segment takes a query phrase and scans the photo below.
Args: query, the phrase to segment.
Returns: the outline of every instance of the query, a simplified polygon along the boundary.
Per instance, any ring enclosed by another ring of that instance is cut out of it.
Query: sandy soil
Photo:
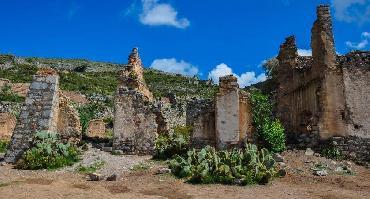
[[[356,171],[356,175],[339,175],[329,171],[329,175],[324,177],[314,176],[310,170],[310,167],[317,162],[325,162],[335,166],[337,162],[320,157],[310,156],[305,156],[303,151],[297,151],[293,152],[287,152],[283,154],[287,168],[288,174],[283,178],[278,179],[268,185],[259,185],[243,187],[235,186],[213,185],[193,185],[185,183],[181,180],[175,178],[168,174],[158,175],[154,174],[162,164],[151,161],[147,164],[152,165],[150,169],[143,171],[126,171],[122,173],[119,180],[114,182],[101,181],[97,182],[87,181],[85,175],[64,170],[51,172],[49,171],[21,171],[12,169],[9,165],[0,167],[0,199],[15,198],[35,198],[39,199],[48,198],[56,199],[61,198],[143,198],[167,198],[171,199],[206,198],[277,198],[281,199],[300,198],[319,198],[323,199],[344,198],[352,198],[357,199],[366,198],[370,198],[370,169],[354,165],[351,167]]]

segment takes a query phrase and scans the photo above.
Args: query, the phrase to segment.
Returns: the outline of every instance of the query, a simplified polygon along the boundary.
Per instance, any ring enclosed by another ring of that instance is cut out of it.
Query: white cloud
[[[298,49],[298,55],[301,56],[312,56],[312,50],[310,49]]]
[[[222,63],[218,65],[208,74],[208,79],[212,79],[214,83],[218,84],[219,83],[219,79],[220,77],[233,74],[236,78],[237,77],[239,85],[241,88],[266,80],[266,76],[263,73],[257,76],[256,76],[255,72],[246,72],[240,75],[240,76],[232,72],[232,70],[230,67],[223,63]]]
[[[370,21],[370,0],[332,0],[332,4],[335,10],[335,18],[340,21],[349,22],[356,22],[360,24],[362,24]]]
[[[171,26],[184,29],[185,28],[187,28],[190,24],[189,20],[185,18],[180,18],[178,17],[178,13],[170,4],[166,3],[159,3],[159,0],[141,0],[142,2],[143,8],[142,12],[139,16],[140,20],[141,23],[145,25],[158,26],[164,25]]]
[[[175,58],[171,58],[169,59],[157,59],[152,62],[151,67],[152,68],[166,72],[174,73],[189,76],[193,76],[198,74],[199,70],[196,66],[193,66],[193,65],[182,60],[178,62]]]
[[[363,32],[361,35],[362,39],[361,41],[356,43],[357,42],[346,41],[346,44],[349,48],[354,49],[360,50],[365,48],[369,45],[370,33],[368,32]]]

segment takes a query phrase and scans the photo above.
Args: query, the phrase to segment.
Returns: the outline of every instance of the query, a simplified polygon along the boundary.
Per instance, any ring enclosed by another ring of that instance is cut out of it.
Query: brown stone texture
[[[124,70],[120,71],[119,78],[121,87],[124,87],[129,90],[135,90],[143,94],[147,99],[147,100],[151,101],[153,100],[153,96],[152,94],[147,87],[143,76],[143,66],[137,48],[134,48],[129,56],[128,61],[128,63]]]
[[[93,119],[95,120],[91,120],[89,123],[87,131],[87,136],[93,138],[106,138],[106,126],[105,122],[101,119]]]
[[[352,140],[344,150],[348,151],[348,146],[359,148],[350,143],[363,143],[363,141],[352,141],[361,138],[365,139],[370,137],[370,109],[368,108],[370,103],[370,53],[357,51],[343,56],[337,56],[335,52],[331,18],[329,10],[329,6],[322,5],[317,8],[317,19],[314,24],[312,30],[312,39],[311,43],[312,51],[312,57],[302,57],[298,55],[294,37],[288,37],[285,42],[280,46],[280,50],[278,58],[279,64],[277,71],[278,88],[277,93],[277,114],[284,126],[289,138],[295,138],[299,142],[314,146],[318,144],[318,140],[324,140],[335,137],[358,137],[355,139],[343,139],[347,141]]]
[[[4,140],[9,141],[13,133],[16,123],[16,118],[13,114],[9,113],[0,113],[0,140]]]
[[[317,10],[317,19],[312,29],[312,45],[313,54],[312,59],[307,57],[299,57],[298,55],[294,37],[289,37],[283,45],[281,45],[279,55],[278,80],[279,84],[278,93],[278,103],[277,107],[278,111],[278,115],[285,127],[287,132],[291,134],[298,133],[318,134],[323,140],[335,136],[346,136],[344,116],[345,108],[344,94],[343,90],[344,86],[340,68],[337,64],[332,31],[332,24],[328,6],[319,6]]]
[[[48,69],[43,69],[35,75],[32,82],[25,102],[21,111],[19,119],[12,137],[11,142],[5,157],[6,162],[14,163],[20,158],[24,151],[30,147],[30,142],[36,131],[45,131],[56,132],[57,128],[59,91],[58,93],[59,76],[54,72]]]
[[[71,102],[70,99],[65,96],[61,94],[60,93],[59,104],[57,128],[57,132],[63,140],[75,143],[79,142],[82,138],[82,127],[81,127],[79,114],[75,108],[71,106]]]
[[[129,57],[128,64],[126,68],[120,72],[118,89],[115,97],[114,114],[114,137],[113,148],[116,150],[121,150],[126,153],[131,154],[152,154],[154,151],[155,141],[158,135],[158,131],[167,129],[167,127],[162,126],[166,124],[162,114],[158,113],[158,109],[155,109],[153,102],[153,98],[151,93],[146,86],[143,76],[143,66],[136,47],[135,47]],[[162,125],[158,127],[157,122],[161,122]]]
[[[365,138],[370,138],[370,81],[370,52],[353,52],[343,56],[339,57],[339,62],[343,70],[344,90],[346,105],[346,118],[348,126],[348,135],[355,136]]]
[[[113,148],[116,150],[121,150],[129,154],[152,154],[154,151],[155,141],[158,136],[157,131],[158,126],[156,122],[156,114],[154,113],[152,105],[148,102],[146,97],[142,94],[134,90],[129,91],[119,90],[117,95],[115,99],[114,136]]]

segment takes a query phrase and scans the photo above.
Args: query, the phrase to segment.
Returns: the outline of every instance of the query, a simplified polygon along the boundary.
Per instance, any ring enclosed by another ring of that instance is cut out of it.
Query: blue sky
[[[0,0],[0,16],[2,20],[0,32],[0,52],[14,54],[20,56],[80,58],[98,61],[105,61],[117,63],[125,63],[130,50],[138,46],[145,66],[190,75],[199,75],[202,79],[213,78],[230,73],[236,73],[242,86],[264,80],[263,71],[260,65],[262,61],[277,55],[279,46],[287,36],[294,34],[297,38],[297,42],[302,54],[309,54],[310,44],[310,31],[315,18],[316,6],[321,3],[331,3],[334,23],[334,31],[337,51],[342,54],[355,49],[370,50],[370,0],[229,0],[109,0],[105,1],[93,0],[14,0],[10,1]]]

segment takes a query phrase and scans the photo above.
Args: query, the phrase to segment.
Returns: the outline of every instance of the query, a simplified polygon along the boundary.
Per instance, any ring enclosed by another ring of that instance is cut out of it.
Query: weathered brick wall
[[[45,131],[56,132],[57,128],[58,110],[59,106],[58,102],[59,98],[58,91],[59,77],[54,70],[44,69],[38,72],[34,77],[32,82],[25,102],[22,108],[20,116],[14,132],[12,138],[11,142],[5,157],[6,162],[14,163],[18,160],[25,150],[29,148],[31,139],[37,131]]]

